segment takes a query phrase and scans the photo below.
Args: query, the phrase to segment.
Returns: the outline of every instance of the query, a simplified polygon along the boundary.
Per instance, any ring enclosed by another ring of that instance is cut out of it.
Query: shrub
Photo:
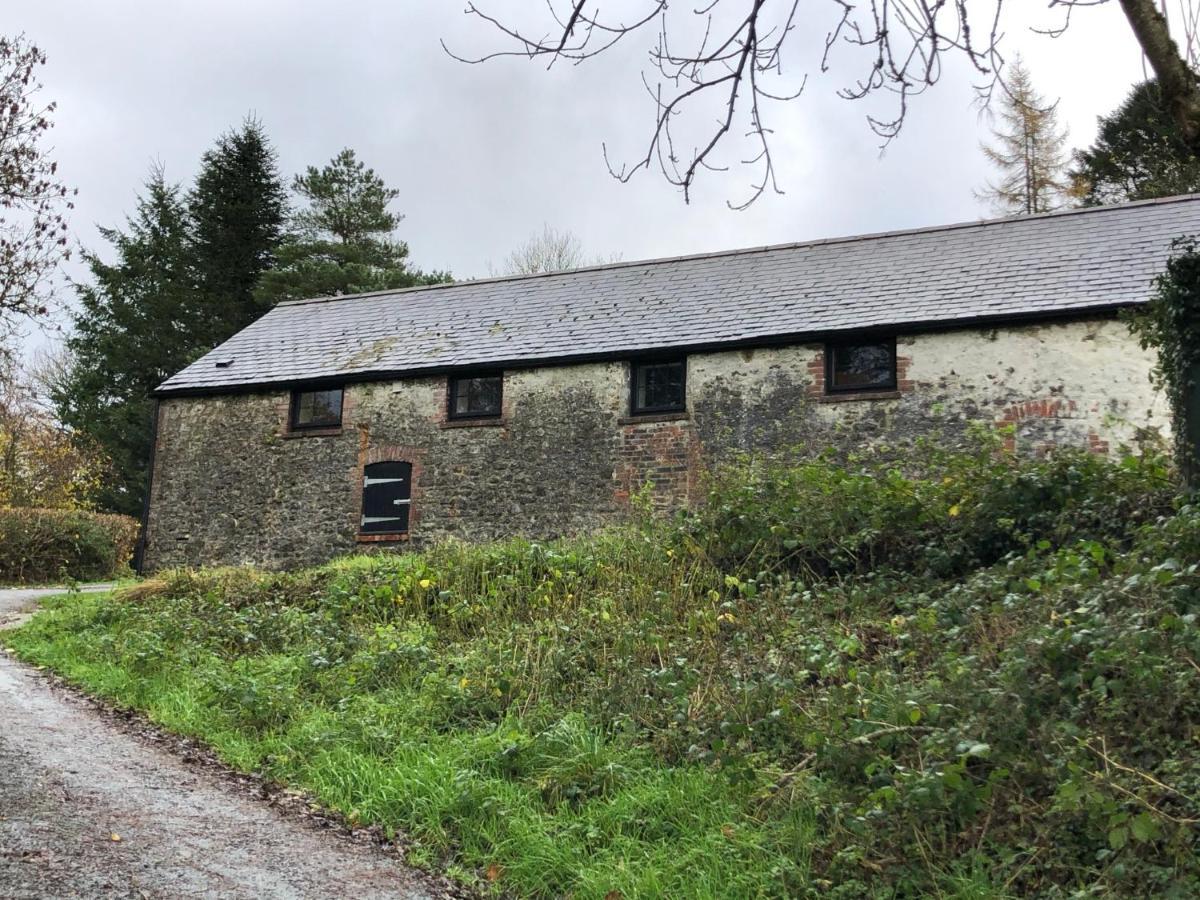
[[[1158,351],[1154,376],[1159,385],[1164,388],[1171,411],[1176,453],[1176,458],[1194,487],[1200,487],[1200,459],[1196,459],[1197,443],[1200,439],[1200,423],[1193,421],[1200,412],[1188,408],[1197,389],[1192,383],[1200,363],[1200,243],[1195,235],[1179,237],[1173,242],[1166,270],[1155,279],[1155,292],[1148,303],[1131,315],[1130,321],[1143,346]]]
[[[0,583],[34,583],[56,581],[65,579],[94,580],[117,576],[125,570],[132,556],[139,531],[139,523],[131,517],[72,510],[25,508],[0,508]]]
[[[755,572],[782,569],[810,578],[863,574],[883,567],[916,574],[953,575],[996,562],[1010,552],[1027,549],[1039,542],[1114,536],[1171,509],[1172,483],[1165,459],[1149,450],[1140,456],[1126,455],[1117,463],[1083,450],[1061,449],[1042,459],[1020,460],[1000,451],[998,436],[979,433],[971,452],[947,451],[922,441],[910,458],[921,461],[902,469],[886,454],[863,457],[842,465],[827,461],[738,463],[714,475],[705,506],[682,524],[682,530],[721,565]]]

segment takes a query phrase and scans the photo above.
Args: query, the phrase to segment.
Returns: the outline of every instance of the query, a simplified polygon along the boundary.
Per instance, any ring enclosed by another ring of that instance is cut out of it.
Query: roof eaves
[[[395,380],[403,378],[428,377],[457,372],[479,370],[541,368],[559,365],[574,365],[649,356],[724,351],[750,348],[783,346],[820,341],[849,334],[892,334],[899,335],[958,330],[1007,324],[1027,324],[1111,315],[1123,309],[1139,305],[1145,301],[1124,301],[1063,309],[1011,312],[950,319],[934,319],[896,324],[884,324],[776,334],[703,343],[618,348],[611,351],[491,360],[479,363],[452,365],[440,363],[427,366],[398,369],[365,370],[315,378],[264,380],[227,384],[165,388],[166,381],[152,392],[152,397],[208,396],[254,392],[265,388],[286,389],[309,385]]]

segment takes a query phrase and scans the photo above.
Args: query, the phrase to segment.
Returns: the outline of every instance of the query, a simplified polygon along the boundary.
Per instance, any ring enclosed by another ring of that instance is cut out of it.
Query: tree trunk
[[[1185,139],[1196,151],[1200,153],[1200,85],[1195,74],[1187,64],[1170,34],[1167,21],[1153,0],[1119,0],[1138,42],[1153,69],[1163,96]]]

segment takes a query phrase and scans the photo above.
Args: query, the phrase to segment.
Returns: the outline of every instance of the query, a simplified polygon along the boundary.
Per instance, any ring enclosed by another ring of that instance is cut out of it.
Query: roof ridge
[[[910,235],[1005,225],[1078,215],[1101,214],[1141,207],[1200,201],[1200,192],[1093,207],[1076,207],[1032,214],[890,230],[724,250],[624,261],[546,272],[499,276],[350,294],[283,301],[275,306],[292,306],[335,302],[381,296],[397,296],[418,292],[515,281],[525,281],[649,265],[656,265],[703,259],[714,259],[843,243],[849,243]]]

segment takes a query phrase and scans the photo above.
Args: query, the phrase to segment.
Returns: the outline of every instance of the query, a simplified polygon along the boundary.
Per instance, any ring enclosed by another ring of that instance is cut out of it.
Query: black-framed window
[[[848,342],[826,345],[826,393],[835,393],[896,390],[897,384],[896,359],[896,343],[894,337],[876,340]]]
[[[453,377],[449,380],[448,417],[452,419],[483,418],[500,417],[502,410],[503,377],[499,372],[466,377]]]
[[[408,532],[412,493],[412,463],[399,461],[390,461],[365,465],[363,473],[362,508],[360,532],[364,534],[403,534]]]
[[[294,430],[300,430],[316,428],[333,428],[340,427],[342,421],[343,387],[316,390],[297,390],[292,393],[290,412],[290,427]]]
[[[678,412],[686,409],[686,359],[637,362],[631,363],[631,397],[630,410],[632,415]]]

